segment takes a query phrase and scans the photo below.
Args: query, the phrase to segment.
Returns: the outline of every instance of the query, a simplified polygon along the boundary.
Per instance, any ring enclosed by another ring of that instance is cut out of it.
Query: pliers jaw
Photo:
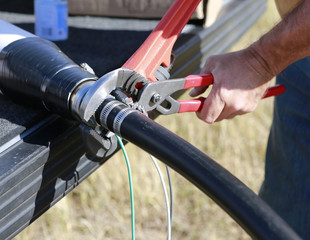
[[[83,122],[80,126],[80,129],[85,146],[88,152],[93,156],[100,158],[109,156],[116,150],[118,145],[116,139],[115,134],[110,132],[104,127],[98,125],[95,119],[95,115],[104,101],[110,98],[116,98],[130,107],[140,110],[140,112],[145,113],[142,107],[132,100],[131,96],[135,98],[139,91],[139,86],[142,87],[148,82],[148,80],[131,69],[121,68],[108,73],[96,81],[89,81],[78,87],[71,99],[71,111],[77,118]]]
[[[81,120],[86,123],[88,123],[99,107],[102,103],[114,90],[118,88],[122,90],[130,96],[135,97],[138,93],[139,89],[136,87],[145,85],[148,81],[147,79],[138,73],[130,69],[120,68],[106,74],[96,81],[90,82],[79,87],[78,90],[74,94],[71,100],[71,111]]]
[[[146,111],[149,112],[155,109],[160,113],[164,115],[167,115],[175,113],[188,112],[198,111],[202,103],[201,99],[184,100],[178,101],[171,96],[178,91],[183,90],[190,88],[204,86],[210,86],[213,82],[213,77],[210,73],[205,75],[191,75],[184,78],[172,79],[167,80],[148,83],[141,91],[139,95],[137,100],[139,104],[143,106]]]

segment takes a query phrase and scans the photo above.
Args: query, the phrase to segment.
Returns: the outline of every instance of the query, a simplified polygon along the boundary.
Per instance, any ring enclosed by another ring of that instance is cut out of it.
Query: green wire
[[[119,143],[125,158],[127,166],[129,179],[130,194],[131,202],[131,217],[132,235],[132,240],[136,239],[135,238],[135,218],[134,201],[134,197],[133,188],[132,177],[130,164],[128,156],[126,150],[122,141],[120,137],[116,135],[116,137]]]

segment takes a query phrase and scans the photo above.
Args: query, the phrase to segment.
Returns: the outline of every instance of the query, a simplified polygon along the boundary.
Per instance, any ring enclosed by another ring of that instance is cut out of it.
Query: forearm
[[[257,62],[254,67],[258,66],[264,69],[257,69],[258,71],[263,70],[267,71],[271,75],[275,76],[292,63],[307,56],[310,56],[310,0],[305,0],[301,4],[270,31],[249,47],[250,52],[254,55]]]

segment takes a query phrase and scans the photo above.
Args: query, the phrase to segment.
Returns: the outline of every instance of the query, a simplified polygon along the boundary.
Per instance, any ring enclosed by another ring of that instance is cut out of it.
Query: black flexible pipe
[[[8,96],[14,101],[32,106],[42,106],[52,112],[71,118],[70,107],[70,99],[71,95],[77,87],[84,82],[89,81],[95,81],[97,77],[81,68],[70,59],[52,42],[35,37],[28,37],[12,42],[0,52],[0,88],[3,93]]]
[[[116,100],[107,100],[96,113],[96,120],[101,124],[120,135],[125,139],[131,142],[159,159],[174,169],[214,200],[218,204],[248,232],[250,236],[256,239],[279,239],[283,240],[294,239],[300,239],[297,235],[270,207],[253,192],[235,177],[209,157],[184,140],[140,113],[136,111],[130,110],[124,105],[115,104]]]

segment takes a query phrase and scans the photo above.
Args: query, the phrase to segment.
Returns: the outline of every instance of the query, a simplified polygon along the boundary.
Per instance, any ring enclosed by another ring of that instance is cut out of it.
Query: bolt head
[[[151,99],[151,100],[153,103],[157,103],[161,100],[161,96],[157,93],[153,95]]]

